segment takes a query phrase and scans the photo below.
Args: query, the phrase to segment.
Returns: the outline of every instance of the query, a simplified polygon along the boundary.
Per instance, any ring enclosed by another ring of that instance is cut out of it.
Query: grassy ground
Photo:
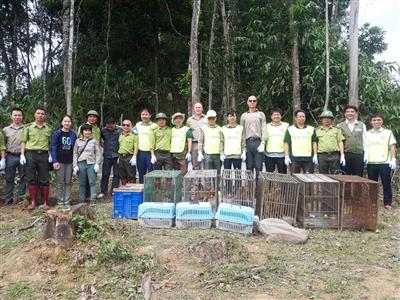
[[[400,299],[400,208],[393,212],[380,210],[378,232],[322,230],[311,230],[309,240],[304,245],[292,245],[268,242],[262,235],[245,236],[221,231],[215,229],[205,230],[150,229],[139,226],[135,220],[115,220],[111,218],[112,205],[109,201],[97,204],[97,220],[93,223],[83,219],[75,219],[76,229],[81,233],[70,250],[65,250],[55,246],[52,241],[42,241],[42,224],[16,234],[16,229],[25,227],[42,215],[41,211],[29,212],[18,206],[0,208],[0,299],[142,299],[141,287],[144,274],[150,275],[153,286],[153,299]],[[212,280],[224,278],[223,283],[211,284]],[[233,280],[239,274],[243,275],[241,279]]]

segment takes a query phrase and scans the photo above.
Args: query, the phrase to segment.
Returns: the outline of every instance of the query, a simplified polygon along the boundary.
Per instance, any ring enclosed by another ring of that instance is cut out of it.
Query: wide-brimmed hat
[[[96,110],[89,110],[86,115],[87,118],[89,115],[93,115],[99,117],[99,116]]]
[[[320,118],[322,118],[326,117],[331,118],[333,119],[334,117],[332,112],[328,110],[324,111],[323,111],[320,116]]]
[[[161,119],[168,119],[167,115],[166,114],[161,112],[161,113],[156,114],[155,118],[156,120]]]
[[[173,114],[171,118],[172,120],[172,125],[173,123],[175,126],[175,122],[174,121],[176,117],[182,117],[184,121],[185,117],[185,114],[178,112],[174,114]]]

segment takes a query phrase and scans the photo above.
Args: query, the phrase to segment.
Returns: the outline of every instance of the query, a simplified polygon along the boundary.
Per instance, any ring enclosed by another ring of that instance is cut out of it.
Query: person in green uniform
[[[299,173],[303,170],[303,173],[314,173],[314,165],[318,165],[317,148],[317,137],[313,127],[305,124],[306,118],[305,110],[296,110],[294,114],[295,116],[295,124],[288,127],[285,136],[285,163],[287,166],[291,165],[292,173]]]
[[[200,162],[204,159],[204,165],[205,169],[216,169],[219,175],[221,167],[220,155],[221,149],[220,150],[221,132],[221,127],[216,124],[217,116],[216,112],[213,110],[209,110],[206,115],[208,120],[208,124],[201,127],[201,132],[199,140],[199,148],[198,161]]]
[[[30,196],[30,201],[28,209],[32,210],[36,208],[36,196],[39,184],[42,187],[41,200],[44,209],[48,209],[49,183],[50,178],[49,173],[49,164],[52,160],[49,150],[52,130],[50,126],[45,122],[46,112],[44,108],[37,108],[34,115],[35,121],[27,125],[23,130],[21,134],[21,146],[20,165],[26,165],[26,180],[28,187],[28,192]]]
[[[0,171],[4,170],[6,166],[5,151],[6,150],[4,136],[2,132],[0,130],[0,158],[1,156],[0,165]]]
[[[145,174],[153,170],[153,166],[157,161],[156,157],[154,154],[155,141],[154,134],[154,129],[158,126],[150,120],[151,116],[150,112],[147,108],[143,108],[141,112],[141,120],[143,121],[137,123],[133,129],[134,134],[136,134],[138,138],[137,141],[137,147],[135,147],[135,152],[134,156],[137,157],[137,167],[139,174],[139,183],[143,183]]]
[[[319,172],[323,174],[334,174],[340,169],[340,165],[345,166],[344,146],[343,142],[344,138],[342,134],[341,129],[333,126],[332,121],[334,117],[332,111],[323,111],[320,116],[322,121],[322,125],[316,129],[316,133],[318,140],[318,152]]]
[[[165,113],[158,113],[156,116],[157,126],[154,131],[155,139],[155,155],[157,160],[155,164],[155,170],[172,170],[173,166],[172,165],[172,160],[170,151],[171,147],[172,129],[167,126],[167,120],[168,118]]]
[[[129,120],[123,120],[122,125],[123,130],[119,136],[119,151],[118,149],[119,157],[118,164],[119,176],[121,181],[121,185],[124,186],[128,183],[136,183],[136,158],[134,155],[137,136],[133,134],[132,129],[132,122]]]
[[[101,131],[97,124],[99,116],[96,110],[89,110],[86,115],[87,122],[85,123],[92,126],[92,138],[96,140],[96,141],[100,146],[101,140]],[[81,130],[80,126],[78,129],[78,138],[80,138],[82,137]]]
[[[183,177],[187,172],[188,168],[188,164],[192,158],[191,154],[192,150],[192,143],[193,135],[192,131],[188,126],[184,126],[183,123],[185,115],[177,111],[172,117],[172,124],[175,126],[172,128],[171,147],[170,151],[172,156],[173,168],[175,170],[180,170]]]

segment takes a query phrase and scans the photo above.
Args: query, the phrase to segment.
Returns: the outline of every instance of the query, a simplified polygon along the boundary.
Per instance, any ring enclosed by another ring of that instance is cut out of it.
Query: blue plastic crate
[[[114,189],[114,213],[113,211],[114,218],[120,218],[137,219],[138,215],[138,209],[139,205],[143,202],[143,191],[137,190],[132,190]]]
[[[143,202],[139,207],[138,217],[141,218],[150,218],[167,219],[174,218],[175,216],[175,205],[174,203],[152,202]]]
[[[210,203],[206,202],[182,202],[176,204],[176,219],[179,220],[211,220],[213,217],[212,207]]]
[[[247,225],[253,225],[254,217],[254,209],[250,207],[230,204],[226,203],[221,203],[218,208],[215,218],[216,220]]]

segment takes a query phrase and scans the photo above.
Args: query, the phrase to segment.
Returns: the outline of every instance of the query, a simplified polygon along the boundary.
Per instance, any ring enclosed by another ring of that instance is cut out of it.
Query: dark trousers
[[[24,194],[26,189],[25,178],[25,168],[19,163],[20,159],[20,155],[7,154],[6,159],[6,170],[5,168],[6,184],[4,202],[9,204],[13,200],[13,196],[14,182],[17,170],[18,170],[19,180],[19,184],[18,188],[17,199],[23,199]]]
[[[259,172],[262,170],[263,159],[264,153],[260,153],[257,149],[261,142],[261,139],[257,138],[248,138],[246,141],[246,169],[249,170],[255,170],[256,172],[256,178],[258,179]]]
[[[100,188],[102,194],[107,195],[108,193],[108,185],[111,172],[111,169],[113,169],[113,173],[112,188],[118,188],[119,186],[119,182],[118,161],[118,157],[112,158],[105,158],[105,156],[103,160],[102,171],[102,175],[101,179]]]
[[[136,179],[136,166],[131,166],[130,164],[130,160],[131,160],[133,155],[120,155],[119,161],[118,165],[119,177],[122,180],[132,181]]]
[[[153,164],[151,164],[151,152],[149,151],[141,151],[139,150],[137,158],[137,167],[139,174],[139,183],[143,183],[144,181],[144,175],[149,172],[152,171],[153,171]]]
[[[221,166],[220,155],[218,154],[206,154],[205,152],[204,157],[204,169],[208,169],[212,170],[213,169],[217,170],[217,174],[219,175],[220,174]]]
[[[173,169],[176,170],[180,170],[183,176],[187,173],[188,169],[188,163],[186,159],[185,158],[181,159],[179,159],[175,157],[172,158],[173,165]]]
[[[157,157],[157,161],[154,165],[154,169],[157,170],[172,170],[173,168],[171,155],[169,151],[165,151],[157,150],[155,152],[156,159]]]
[[[299,173],[303,172],[304,174],[308,174],[306,173],[312,174],[314,171],[314,167],[313,162],[305,161],[292,161],[291,168],[292,173]]]
[[[384,197],[384,205],[391,205],[392,201],[391,175],[391,170],[388,164],[368,164],[367,167],[368,174],[368,178],[375,181],[378,181],[379,176],[380,177],[382,182]]]
[[[340,157],[339,153],[333,152],[335,153],[318,153],[319,173],[324,174],[336,174],[337,171],[340,170]]]
[[[228,170],[232,168],[233,165],[233,169],[241,169],[242,160],[240,159],[226,158],[223,163],[223,165],[224,169],[228,169]]]
[[[345,152],[345,156],[346,164],[344,168],[344,172],[348,175],[356,175],[362,177],[363,177],[364,169],[364,155],[362,154],[358,154],[347,152]]]
[[[49,174],[48,151],[38,151],[28,150],[26,153],[26,167],[25,171],[26,175],[26,181],[28,185],[37,185],[48,186],[50,178]]]
[[[285,164],[284,157],[278,158],[280,157],[271,157],[265,156],[265,160],[266,172],[274,172],[276,167],[278,173],[285,174],[287,173],[287,168]]]

